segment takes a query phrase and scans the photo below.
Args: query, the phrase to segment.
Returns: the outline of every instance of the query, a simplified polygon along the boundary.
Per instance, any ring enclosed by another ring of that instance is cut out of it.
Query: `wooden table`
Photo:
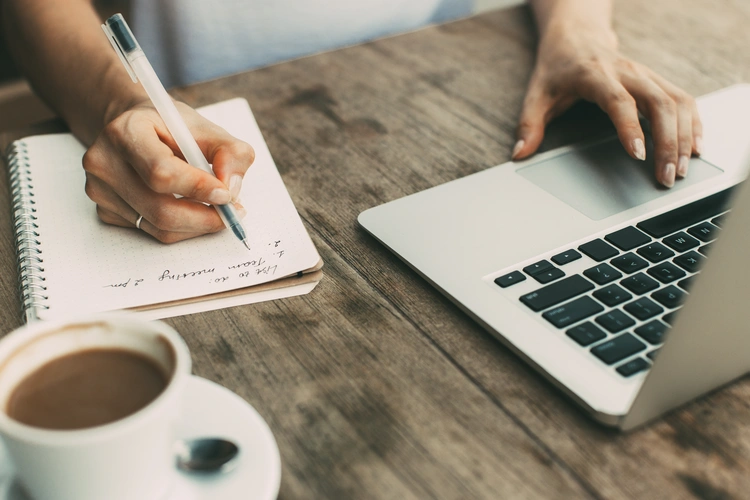
[[[307,296],[171,319],[191,347],[197,374],[223,384],[250,402],[268,422],[277,440],[284,463],[280,498],[750,498],[750,384],[746,379],[631,434],[621,434],[596,425],[561,394],[359,227],[355,219],[363,209],[508,161],[525,86],[533,64],[535,33],[528,8],[518,7],[176,90],[177,96],[196,107],[239,95],[248,99],[297,208],[326,263],[324,280]],[[697,96],[750,78],[750,1],[621,0],[616,3],[616,25],[624,53],[640,61]],[[0,203],[0,322],[5,333],[20,324],[7,188],[3,185]],[[579,106],[550,127],[546,148],[579,139],[608,125],[605,117],[591,106]]]

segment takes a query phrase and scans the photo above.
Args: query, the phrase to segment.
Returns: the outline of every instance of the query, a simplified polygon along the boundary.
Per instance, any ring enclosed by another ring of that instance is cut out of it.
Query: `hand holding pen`
[[[177,115],[186,127],[197,151],[213,168],[213,172],[189,165],[179,145],[140,84],[133,83],[115,57],[112,70],[120,72],[126,92],[136,96],[120,107],[113,103],[110,116],[106,118],[107,125],[84,156],[84,168],[87,174],[86,192],[97,205],[98,214],[104,222],[126,227],[138,226],[162,242],[170,243],[221,230],[226,226],[214,206],[224,206],[235,212],[235,220],[239,221],[244,215],[244,209],[237,201],[242,179],[254,158],[254,152],[248,144],[238,140],[184,104],[169,102],[180,110]]]

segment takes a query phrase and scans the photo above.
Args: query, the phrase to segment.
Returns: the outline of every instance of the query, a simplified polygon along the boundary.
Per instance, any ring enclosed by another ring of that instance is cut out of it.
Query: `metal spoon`
[[[219,438],[195,438],[197,439],[181,440],[177,441],[175,445],[176,461],[177,467],[183,471],[197,473],[225,473],[234,469],[238,462],[239,448],[234,442]]]

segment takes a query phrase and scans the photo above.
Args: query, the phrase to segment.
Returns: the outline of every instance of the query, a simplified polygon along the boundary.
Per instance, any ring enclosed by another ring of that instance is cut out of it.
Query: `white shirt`
[[[284,60],[352,44],[469,14],[473,0],[132,0],[131,25],[138,40],[165,86],[184,85],[246,70]]]

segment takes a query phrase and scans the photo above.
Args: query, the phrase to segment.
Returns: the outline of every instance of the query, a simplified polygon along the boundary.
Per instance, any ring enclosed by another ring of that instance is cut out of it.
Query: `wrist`
[[[117,61],[109,65],[102,78],[102,88],[107,89],[103,94],[106,100],[103,104],[101,116],[101,125],[104,126],[129,109],[133,108],[138,104],[149,100],[148,96],[140,83],[134,83],[118,59]]]
[[[536,65],[538,70],[553,68],[559,68],[564,65],[574,63],[579,64],[610,57],[618,53],[618,41],[614,31],[605,27],[577,24],[551,23],[540,39],[537,51],[537,60]]]
[[[540,35],[540,46],[551,44],[562,44],[578,45],[581,43],[592,44],[609,49],[614,51],[618,50],[619,41],[617,36],[611,26],[603,26],[595,23],[575,22],[571,22],[567,20],[550,23]]]

